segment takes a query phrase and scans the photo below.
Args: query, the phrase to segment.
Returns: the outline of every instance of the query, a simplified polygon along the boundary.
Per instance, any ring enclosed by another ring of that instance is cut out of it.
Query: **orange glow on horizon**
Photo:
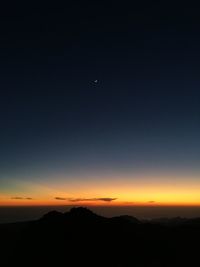
[[[0,200],[0,206],[104,206],[102,207],[109,206],[107,207],[119,206],[123,207],[124,206],[147,206],[151,207],[158,206],[200,206],[200,202],[184,201],[156,201],[158,202],[150,201],[143,201],[145,202],[139,201],[124,201],[116,200],[112,202],[98,201],[82,201],[72,202],[65,200],[67,201],[60,201],[53,199],[47,199],[27,200],[21,200],[5,199],[5,198]]]
[[[46,182],[34,183],[20,180],[13,182],[12,191],[8,189],[0,192],[0,206],[63,206],[67,205],[74,206],[155,206],[200,206],[200,187],[199,176],[192,176],[188,178],[188,176],[166,175],[160,179],[158,175],[135,176],[127,175],[115,177],[111,175],[102,179],[95,177],[85,179],[81,181],[71,178],[70,182],[68,178],[59,177]],[[107,200],[103,201],[102,199],[111,198],[111,201]],[[57,197],[61,199],[54,199]],[[77,199],[80,201],[73,201]],[[99,199],[98,201],[94,199]]]

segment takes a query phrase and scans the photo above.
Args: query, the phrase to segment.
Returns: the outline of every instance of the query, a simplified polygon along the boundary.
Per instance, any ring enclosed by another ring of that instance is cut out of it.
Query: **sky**
[[[1,10],[0,25],[0,206],[37,205],[105,205],[109,206],[145,205],[149,206],[184,205],[200,206],[200,90],[199,72],[200,68],[200,28],[199,11],[194,5],[176,4],[171,1],[142,1],[130,4],[123,1],[68,1],[63,5],[56,5],[50,1],[47,5],[26,3],[22,5],[15,3],[3,6]]]

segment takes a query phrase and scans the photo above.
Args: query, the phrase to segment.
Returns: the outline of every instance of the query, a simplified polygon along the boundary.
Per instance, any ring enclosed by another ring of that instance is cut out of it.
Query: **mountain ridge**
[[[134,217],[126,215],[108,218],[98,215],[86,208],[79,207],[63,213],[56,211],[51,211],[44,215],[38,220],[13,224],[8,224],[0,225],[0,231],[1,241],[0,245],[1,257],[1,262],[3,267],[19,265],[24,267],[27,266],[70,266],[77,267],[81,266],[94,267],[127,267],[134,266],[141,267],[148,266],[153,267],[194,266],[197,262],[196,266],[200,265],[200,261],[198,256],[200,233],[200,218],[184,220],[179,218],[157,221],[141,221]]]

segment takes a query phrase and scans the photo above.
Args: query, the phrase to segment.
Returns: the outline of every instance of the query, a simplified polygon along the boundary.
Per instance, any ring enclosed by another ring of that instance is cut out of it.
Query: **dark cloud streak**
[[[67,198],[60,197],[56,197],[53,199],[60,200],[67,200]]]
[[[87,201],[85,202],[96,201],[111,202],[117,200],[117,198],[112,198],[108,197],[104,198],[66,198],[60,197],[56,197],[53,199],[60,200],[67,200],[71,202],[82,202]]]

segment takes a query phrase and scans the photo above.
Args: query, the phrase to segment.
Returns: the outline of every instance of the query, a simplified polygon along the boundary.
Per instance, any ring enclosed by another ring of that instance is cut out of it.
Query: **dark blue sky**
[[[172,1],[150,3],[144,0],[137,4],[127,5],[123,2],[85,1],[69,1],[65,6],[55,6],[55,3],[41,6],[27,4],[20,7],[17,3],[11,6],[4,6],[1,11],[0,22],[1,26],[0,45],[0,180],[11,179],[17,176],[29,180],[38,175],[48,177],[49,173],[82,173],[84,177],[90,171],[99,173],[109,171],[117,172],[146,171],[164,171],[183,170],[199,171],[200,145],[199,137],[200,133],[200,81],[199,77],[200,65],[200,30],[199,10],[194,6],[175,5]],[[97,78],[99,83],[94,82]]]

